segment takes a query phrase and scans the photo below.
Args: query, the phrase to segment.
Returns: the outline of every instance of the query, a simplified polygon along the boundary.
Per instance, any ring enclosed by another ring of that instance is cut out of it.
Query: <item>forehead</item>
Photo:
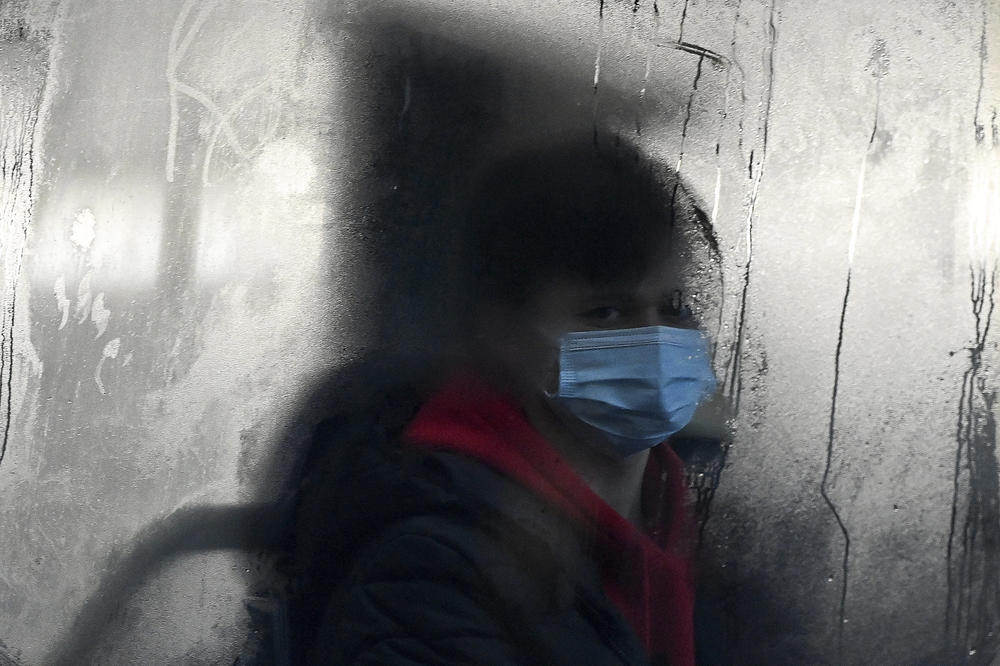
[[[589,282],[583,279],[564,275],[557,275],[544,283],[538,291],[536,301],[541,306],[551,305],[553,301],[583,301],[613,298],[635,300],[659,300],[679,290],[686,294],[707,300],[721,293],[721,267],[704,236],[696,230],[674,230],[648,258],[644,271],[639,272],[622,270],[622,274],[629,277],[603,282]]]

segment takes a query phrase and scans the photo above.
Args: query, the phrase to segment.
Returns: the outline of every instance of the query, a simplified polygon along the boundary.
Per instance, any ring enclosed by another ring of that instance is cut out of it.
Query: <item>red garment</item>
[[[685,551],[689,541],[682,463],[670,447],[663,444],[652,449],[642,489],[643,513],[650,519],[645,532],[635,527],[593,492],[551,445],[529,423],[522,411],[511,399],[469,378],[452,381],[425,404],[406,431],[406,439],[413,444],[459,452],[477,459],[527,486],[595,534],[596,556],[601,567],[603,591],[635,630],[650,656],[666,657],[673,666],[694,665],[693,614],[693,587],[690,561]]]

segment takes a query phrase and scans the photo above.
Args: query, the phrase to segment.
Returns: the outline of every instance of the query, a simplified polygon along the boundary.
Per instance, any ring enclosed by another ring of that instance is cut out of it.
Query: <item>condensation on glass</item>
[[[447,331],[449,282],[449,239],[440,221],[461,173],[491,142],[528,143],[556,132],[587,131],[600,143],[627,140],[674,166],[697,194],[720,240],[725,293],[715,331],[717,371],[734,428],[711,457],[693,460],[689,478],[701,520],[703,595],[718,611],[728,649],[752,662],[990,663],[1000,647],[1000,474],[996,452],[997,348],[993,323],[1000,233],[999,7],[995,2],[787,3],[777,0],[548,0],[544,2],[286,2],[17,0],[0,5],[0,319],[0,663],[36,664],[85,657],[96,663],[228,662],[281,653],[281,598],[268,574],[274,554],[268,538],[301,457],[311,414],[355,398],[336,377],[362,359],[393,359],[383,376],[418,363]],[[439,202],[420,194],[439,182]]]

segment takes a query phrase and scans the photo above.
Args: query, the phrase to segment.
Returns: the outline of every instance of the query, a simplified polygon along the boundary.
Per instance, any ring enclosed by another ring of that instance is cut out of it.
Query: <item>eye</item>
[[[602,306],[580,313],[580,317],[597,324],[609,324],[618,321],[622,316],[622,310],[613,306]]]

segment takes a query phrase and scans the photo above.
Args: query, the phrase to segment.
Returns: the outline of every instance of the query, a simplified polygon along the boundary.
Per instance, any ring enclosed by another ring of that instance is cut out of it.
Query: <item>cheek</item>
[[[553,390],[558,384],[558,374],[559,370],[558,359],[558,349],[554,349],[544,341],[534,340],[526,350],[524,374],[532,379],[532,383],[545,390]]]
[[[538,393],[542,391],[555,391],[558,387],[558,349],[553,347],[546,341],[534,336],[521,336],[517,342],[509,348],[504,360],[508,372],[518,385],[521,391],[527,393]]]

